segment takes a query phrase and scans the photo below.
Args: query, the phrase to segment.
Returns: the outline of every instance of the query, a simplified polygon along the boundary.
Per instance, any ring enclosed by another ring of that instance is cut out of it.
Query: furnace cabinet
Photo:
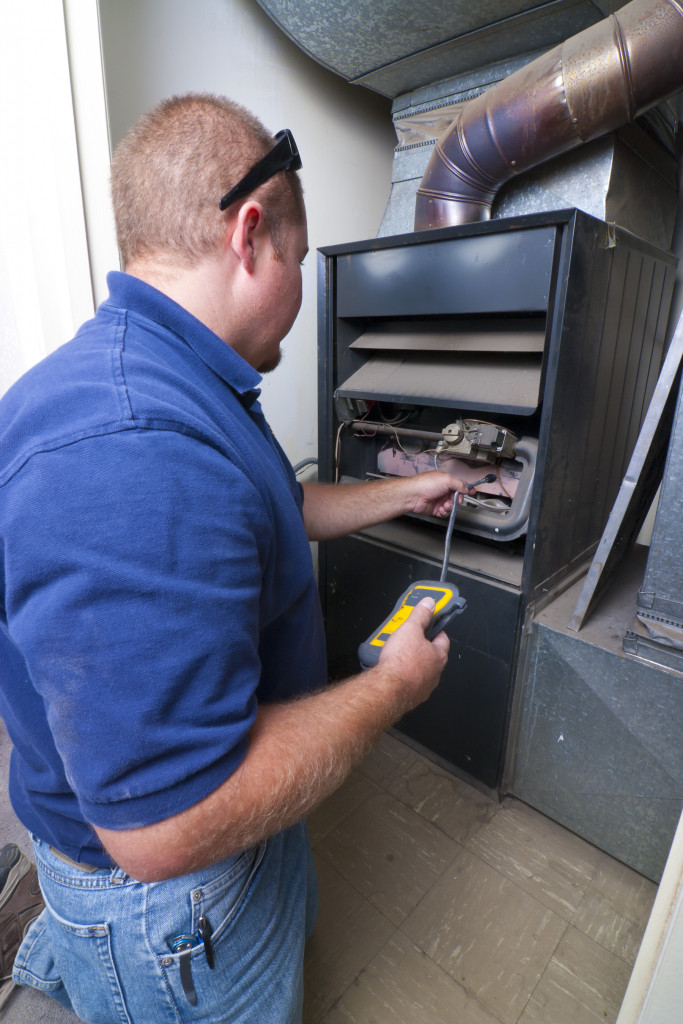
[[[320,248],[319,252],[319,480],[353,482],[432,469],[471,470],[471,480],[493,470],[498,482],[457,513],[447,573],[467,601],[467,609],[447,627],[452,643],[449,664],[434,695],[399,723],[398,730],[436,760],[492,789],[500,787],[514,689],[521,634],[531,616],[584,570],[595,550],[632,452],[661,365],[676,260],[632,235],[573,209]],[[412,580],[440,578],[447,523],[428,517],[408,516],[320,545],[319,575],[332,679],[358,672],[357,650]]]

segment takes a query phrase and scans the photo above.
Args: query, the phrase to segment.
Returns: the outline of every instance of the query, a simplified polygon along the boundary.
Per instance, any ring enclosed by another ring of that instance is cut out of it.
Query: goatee
[[[273,358],[266,361],[257,367],[257,371],[262,375],[268,374],[277,368],[281,361],[283,356],[282,349],[278,347],[277,353]]]

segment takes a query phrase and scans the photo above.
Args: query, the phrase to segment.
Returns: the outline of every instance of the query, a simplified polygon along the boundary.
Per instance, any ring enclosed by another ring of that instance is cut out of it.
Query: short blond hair
[[[117,146],[112,162],[111,187],[118,242],[124,266],[136,259],[148,257],[172,263],[194,263],[218,250],[227,219],[242,204],[238,203],[224,212],[219,211],[219,200],[262,157],[275,145],[275,140],[258,119],[245,108],[225,97],[193,93],[164,100],[142,117]],[[263,204],[267,225],[277,252],[283,248],[285,228],[301,221],[304,215],[301,183],[295,171],[280,172],[249,195]]]

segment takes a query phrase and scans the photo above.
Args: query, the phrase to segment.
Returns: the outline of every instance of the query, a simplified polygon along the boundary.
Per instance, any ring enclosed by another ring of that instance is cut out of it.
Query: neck
[[[217,301],[217,296],[226,296],[225,280],[221,281],[221,288],[216,287],[219,268],[212,259],[206,258],[192,264],[178,264],[150,258],[137,258],[126,265],[125,272],[152,286],[179,304],[225,341],[227,341],[230,333],[225,303]]]

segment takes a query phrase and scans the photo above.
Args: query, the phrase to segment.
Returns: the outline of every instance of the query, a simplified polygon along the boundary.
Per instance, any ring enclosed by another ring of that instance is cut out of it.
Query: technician
[[[86,1021],[138,1024],[190,1021],[294,1024],[301,1019],[303,946],[315,917],[315,882],[304,822],[306,813],[339,785],[380,733],[431,694],[447,661],[447,637],[423,638],[433,605],[423,604],[388,643],[375,669],[328,686],[323,631],[308,541],[328,539],[407,512],[446,515],[462,482],[442,473],[354,486],[300,485],[259,409],[259,382],[280,360],[280,345],[298,313],[307,234],[296,146],[289,131],[272,137],[250,113],[226,99],[201,94],[166,100],[141,119],[115,151],[111,186],[124,271],[109,276],[110,296],[73,339],[26,374],[0,402],[0,594],[0,709],[13,743],[9,792],[17,815],[31,832],[46,909],[31,927],[16,956],[14,980],[46,991]]]

